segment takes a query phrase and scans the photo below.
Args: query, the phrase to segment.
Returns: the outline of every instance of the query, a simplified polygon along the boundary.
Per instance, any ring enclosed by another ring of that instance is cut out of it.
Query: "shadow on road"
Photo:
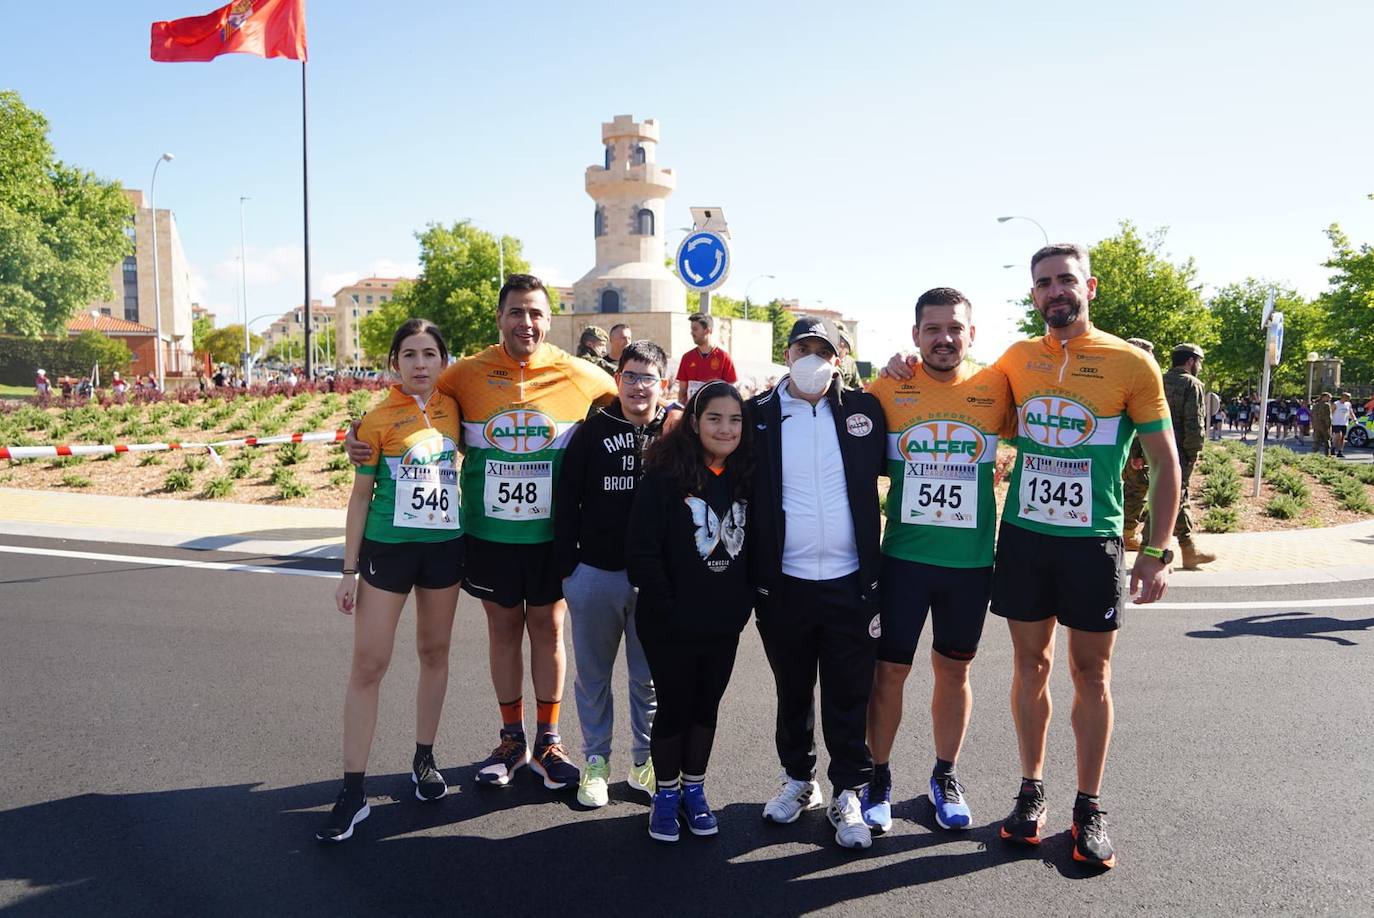
[[[1246,617],[1220,622],[1213,626],[1216,630],[1187,632],[1187,636],[1197,638],[1223,638],[1253,636],[1284,638],[1306,638],[1329,641],[1342,646],[1355,646],[1359,643],[1329,632],[1366,631],[1374,627],[1374,618],[1347,620],[1324,616],[1313,616],[1304,612],[1282,612]]]
[[[674,846],[647,839],[647,798],[615,784],[611,806],[592,814],[572,814],[572,795],[553,797],[531,780],[500,791],[472,787],[470,768],[450,770],[458,791],[433,806],[414,800],[408,774],[369,778],[373,814],[347,843],[321,845],[312,836],[338,786],[332,781],[267,790],[249,784],[121,795],[86,794],[0,813],[0,887],[27,893],[3,911],[11,915],[132,914],[183,912],[198,914],[353,914],[364,912],[475,914],[508,912],[515,901],[536,912],[540,901],[565,914],[795,914],[1029,859],[1041,861],[1071,878],[1094,875],[1074,870],[1067,832],[1049,837],[1036,849],[1009,848],[997,838],[997,822],[957,835],[927,830],[934,820],[924,799],[897,806],[898,829],[865,853],[838,849],[823,813],[813,813],[792,826],[774,826],[759,819],[759,802],[733,802],[720,809],[721,835],[704,839],[686,835]]]

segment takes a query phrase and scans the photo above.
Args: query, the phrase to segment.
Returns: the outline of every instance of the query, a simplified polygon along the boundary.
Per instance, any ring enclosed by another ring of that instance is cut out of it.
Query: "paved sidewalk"
[[[115,542],[286,556],[342,558],[345,514],[343,510],[267,506],[195,500],[175,500],[0,488],[0,534]]]
[[[119,542],[288,556],[341,558],[345,511],[188,500],[125,497],[0,488],[0,534]],[[1272,532],[1199,535],[1199,545],[1219,558],[1202,571],[1174,571],[1172,584],[1181,588],[1330,582],[1374,579],[1374,520],[1336,527]]]

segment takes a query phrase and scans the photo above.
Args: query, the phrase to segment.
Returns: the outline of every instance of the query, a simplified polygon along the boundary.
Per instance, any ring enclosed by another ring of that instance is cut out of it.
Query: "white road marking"
[[[1323,608],[1361,606],[1374,605],[1374,597],[1349,597],[1300,600],[1266,600],[1219,602],[1159,602],[1143,605],[1132,604],[1134,608],[1145,609],[1213,609],[1217,610]]]
[[[339,578],[339,573],[315,570],[264,566],[243,563],[203,561],[76,551],[16,546],[0,546],[0,552],[16,554],[133,564],[146,564],[161,567],[179,567],[221,571],[258,573],[325,578]]]

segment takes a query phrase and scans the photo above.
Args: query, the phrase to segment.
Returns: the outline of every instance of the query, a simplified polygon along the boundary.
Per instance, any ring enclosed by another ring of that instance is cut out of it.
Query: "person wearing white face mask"
[[[863,820],[860,795],[873,773],[864,730],[880,629],[878,594],[880,557],[877,477],[885,471],[886,430],[882,406],[872,394],[843,388],[838,379],[840,334],[832,322],[806,315],[793,324],[786,353],[790,372],[775,387],[749,401],[746,421],[754,426],[756,457],[753,518],[755,545],[751,558],[756,589],[756,620],[777,686],[776,744],[783,771],[780,790],[762,809],[765,820],[787,824],[825,803],[816,775],[814,695],[819,674],[821,715],[833,794],[828,813],[841,847],[868,848],[872,832]]]

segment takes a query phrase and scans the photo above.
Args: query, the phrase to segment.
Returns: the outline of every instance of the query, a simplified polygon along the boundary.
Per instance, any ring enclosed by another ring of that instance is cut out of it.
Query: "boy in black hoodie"
[[[661,434],[670,414],[665,406],[667,354],[655,343],[639,340],[624,347],[616,375],[618,400],[604,409],[595,409],[578,429],[565,452],[555,492],[555,556],[569,609],[576,673],[574,689],[586,760],[576,799],[584,806],[596,808],[606,805],[614,720],[610,681],[623,635],[629,680],[631,751],[630,786],[652,796],[655,787],[649,732],[656,708],[654,687],[633,620],[637,592],[626,575],[625,526],[642,472],[643,451]]]
[[[657,781],[648,834],[656,840],[674,842],[679,837],[679,809],[684,810],[689,830],[695,835],[716,835],[718,823],[706,800],[703,783],[715,732],[718,708],[733,668],[739,637],[753,606],[753,592],[748,574],[748,517],[753,455],[750,428],[743,423],[744,403],[735,387],[718,380],[704,385],[689,402],[686,417],[648,452],[646,473],[636,494],[627,535],[626,557],[630,581],[640,589],[635,619],[657,691],[658,707],[652,730],[651,749]]]

